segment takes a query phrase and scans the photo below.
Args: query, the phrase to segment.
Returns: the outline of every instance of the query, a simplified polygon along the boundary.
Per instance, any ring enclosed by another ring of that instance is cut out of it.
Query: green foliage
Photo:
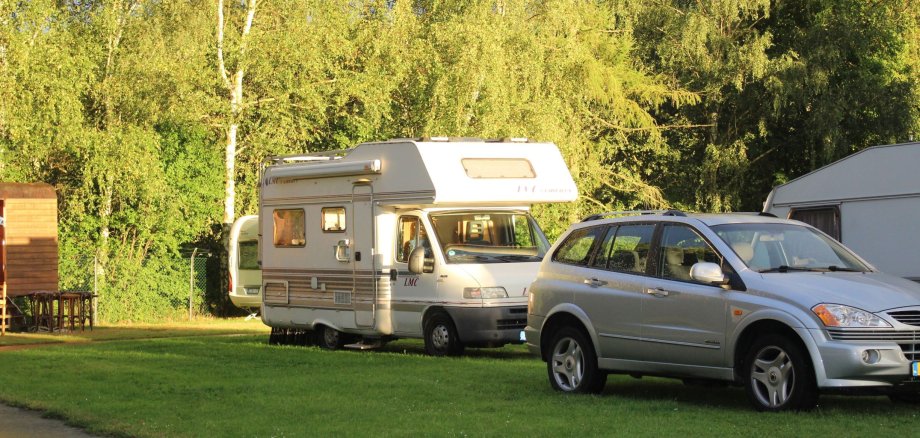
[[[537,206],[533,212],[552,239],[571,223],[597,211],[673,207],[704,211],[759,208],[770,187],[872,144],[906,141],[920,132],[920,10],[916,0],[811,0],[781,3],[758,0],[659,1],[655,2],[530,0],[280,0],[260,1],[244,53],[240,25],[246,12],[245,2],[227,2],[226,64],[245,67],[243,108],[233,113],[217,64],[215,4],[204,0],[0,1],[0,180],[50,182],[60,195],[61,264],[65,284],[85,283],[86,273],[73,258],[97,256],[101,267],[93,274],[112,303],[104,305],[104,318],[146,320],[180,312],[179,293],[169,278],[183,270],[176,261],[180,250],[193,246],[219,247],[215,226],[222,220],[223,139],[229,117],[239,122],[236,210],[242,214],[257,212],[259,168],[266,155],[350,148],[361,141],[422,136],[525,137],[558,144],[579,187],[577,203]],[[219,313],[221,290],[210,290],[208,307]]]

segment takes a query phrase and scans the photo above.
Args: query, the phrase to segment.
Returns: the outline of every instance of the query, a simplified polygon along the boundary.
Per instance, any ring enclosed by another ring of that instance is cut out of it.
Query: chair
[[[687,256],[690,254],[686,254],[682,248],[673,247],[664,248],[664,277],[684,281],[690,280],[690,269],[692,264],[687,265]]]

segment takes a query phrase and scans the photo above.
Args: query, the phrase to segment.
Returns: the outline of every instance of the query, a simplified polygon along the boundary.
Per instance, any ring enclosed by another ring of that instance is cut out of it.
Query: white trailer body
[[[258,263],[259,251],[259,219],[257,215],[249,215],[238,218],[231,227],[228,252],[229,256],[229,297],[232,303],[239,308],[253,310],[259,309],[262,303],[261,284],[261,269]]]
[[[920,233],[917,228],[920,223],[920,173],[917,168],[920,158],[920,143],[910,143],[870,147],[773,189],[764,205],[764,211],[783,217],[807,222],[842,242],[880,270],[892,274],[920,281]]]
[[[426,338],[426,346],[448,355],[459,346],[493,346],[522,341],[521,334],[526,322],[527,290],[549,245],[528,209],[536,202],[569,202],[577,197],[576,187],[556,146],[550,143],[391,140],[360,145],[343,153],[274,158],[262,171],[260,198],[262,248],[263,322],[274,328],[318,330],[373,339],[404,337]]]

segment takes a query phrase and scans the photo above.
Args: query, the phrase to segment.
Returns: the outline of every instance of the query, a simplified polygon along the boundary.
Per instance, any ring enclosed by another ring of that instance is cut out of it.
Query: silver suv
[[[920,284],[881,273],[839,243],[807,224],[755,214],[686,215],[675,210],[607,219],[611,214],[596,215],[570,227],[557,241],[543,261],[536,281],[531,286],[526,339],[529,348],[546,362],[551,387],[564,392],[599,393],[605,386],[607,373],[677,377],[689,382],[725,382],[743,385],[755,409],[769,411],[809,409],[816,405],[819,392],[885,393],[898,402],[920,402]]]

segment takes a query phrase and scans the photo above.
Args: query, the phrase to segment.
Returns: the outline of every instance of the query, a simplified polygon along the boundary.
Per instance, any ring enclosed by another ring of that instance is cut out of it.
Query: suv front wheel
[[[749,350],[744,363],[745,388],[754,407],[759,411],[808,410],[816,406],[818,395],[814,373],[807,358],[805,350],[796,343],[781,335],[770,334],[756,341]]]
[[[558,391],[574,393],[601,393],[606,383],[607,375],[598,369],[598,362],[593,346],[588,338],[582,331],[572,327],[563,327],[552,336],[550,355],[547,359],[547,368],[549,380],[553,388]]]

